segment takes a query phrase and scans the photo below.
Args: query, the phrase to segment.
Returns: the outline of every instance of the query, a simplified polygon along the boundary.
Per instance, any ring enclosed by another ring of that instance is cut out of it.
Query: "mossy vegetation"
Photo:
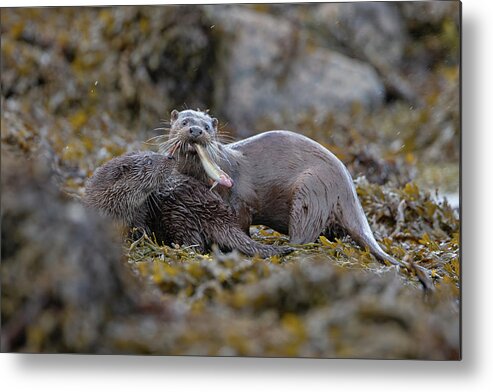
[[[2,317],[3,325],[22,318],[8,349],[16,351],[129,353],[211,355],[457,359],[460,355],[460,223],[457,202],[443,197],[459,195],[459,76],[457,60],[458,32],[454,19],[446,13],[436,20],[411,17],[407,8],[401,11],[410,33],[405,52],[406,70],[421,102],[412,103],[390,97],[383,107],[368,110],[355,103],[352,109],[319,117],[316,113],[286,113],[282,125],[270,118],[259,118],[256,129],[289,128],[303,133],[331,149],[351,170],[363,207],[376,237],[385,251],[397,258],[409,260],[429,270],[436,290],[425,296],[414,272],[379,263],[367,250],[359,248],[348,236],[331,239],[321,236],[315,243],[297,246],[297,250],[288,256],[262,259],[233,254],[196,254],[193,248],[167,247],[146,236],[136,242],[124,241],[121,261],[116,255],[110,237],[97,240],[97,253],[102,256],[106,240],[116,263],[109,264],[112,270],[129,273],[117,281],[113,295],[122,297],[127,287],[134,297],[153,300],[120,302],[106,293],[101,308],[86,309],[90,317],[71,334],[77,323],[76,302],[66,291],[50,291],[50,285],[64,288],[62,276],[56,273],[67,254],[83,254],[84,239],[78,246],[62,240],[77,242],[80,234],[57,233],[51,240],[36,238],[36,230],[23,230],[41,222],[32,203],[28,214],[12,213],[15,198],[2,189],[2,257]],[[215,110],[216,61],[223,45],[220,26],[214,26],[200,7],[165,7],[10,9],[2,11],[2,60],[1,131],[2,153],[15,153],[18,165],[26,166],[39,155],[47,157],[57,186],[72,199],[83,195],[85,181],[102,162],[128,151],[153,148],[143,142],[163,132],[160,119],[166,121],[170,110],[184,104]],[[251,227],[252,238],[267,244],[287,244],[288,238],[265,227]],[[40,309],[26,322],[35,281],[31,271],[42,280]],[[44,181],[38,187],[14,186],[16,192],[38,192]],[[9,177],[12,185],[21,176],[34,175],[31,169]],[[235,124],[222,122],[223,131],[235,135]],[[65,222],[63,215],[74,211],[64,206],[55,222]],[[272,12],[268,6],[253,6],[259,12]],[[61,264],[44,262],[54,254]],[[42,248],[56,243],[54,253]],[[86,222],[79,230],[86,232],[91,224]],[[104,278],[93,282],[104,286]],[[54,236],[58,228],[49,226]],[[46,202],[53,211],[58,207]]]

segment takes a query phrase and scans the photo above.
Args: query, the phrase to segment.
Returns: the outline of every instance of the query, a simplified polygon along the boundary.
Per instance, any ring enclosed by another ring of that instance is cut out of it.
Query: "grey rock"
[[[211,18],[215,20],[215,26],[223,35],[224,54],[218,67],[215,89],[215,107],[221,108],[221,115],[235,126],[240,136],[251,134],[256,123],[267,120],[271,123],[282,125],[291,123],[300,115],[309,113],[316,116],[323,116],[334,110],[346,110],[356,103],[369,107],[377,107],[382,103],[384,95],[384,87],[374,69],[365,63],[347,57],[329,49],[316,46],[308,38],[305,32],[289,21],[254,11],[241,6],[206,7]]]
[[[407,80],[400,74],[400,67],[408,38],[405,29],[405,22],[396,4],[381,2],[370,2],[366,3],[344,3],[322,4],[309,14],[312,21],[311,25],[321,36],[325,37],[327,45],[353,58],[357,58],[370,64],[375,68],[382,79],[387,93],[406,100],[412,103],[417,103],[417,96],[414,90]]]
[[[456,1],[418,1],[414,2],[403,2],[399,5],[403,17],[408,21],[414,21],[421,24],[429,23],[430,24],[438,24],[447,18],[453,18],[458,24],[460,15],[459,12],[460,6],[460,2]]]
[[[393,65],[398,65],[402,58],[406,39],[403,21],[395,4],[367,2],[369,3],[343,3],[323,4],[317,7],[312,14],[314,24],[327,38],[330,42],[334,43],[352,57],[368,61],[378,66],[383,62]]]

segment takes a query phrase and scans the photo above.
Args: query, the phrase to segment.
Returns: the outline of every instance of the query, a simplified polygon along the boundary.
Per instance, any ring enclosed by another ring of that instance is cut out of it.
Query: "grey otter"
[[[171,126],[168,140],[161,144],[161,151],[170,153],[177,157],[177,170],[185,175],[192,176],[204,183],[216,182],[222,184],[216,190],[237,214],[242,229],[248,233],[250,224],[264,224],[279,232],[289,235],[291,243],[298,244],[313,242],[323,233],[344,230],[363,248],[367,247],[376,258],[397,265],[405,265],[383,251],[375,239],[358,198],[351,176],[344,164],[331,152],[318,143],[302,135],[288,131],[271,131],[259,134],[231,144],[222,144],[218,137],[218,121],[205,113],[193,110],[177,111],[171,112]]]
[[[139,152],[125,155],[113,159],[101,166],[87,182],[85,200],[87,204],[98,209],[111,217],[122,220],[127,226],[141,228],[149,234],[154,233],[158,241],[169,245],[173,243],[188,246],[195,246],[200,253],[210,249],[213,244],[217,244],[222,251],[237,250],[249,256],[258,255],[265,257],[290,253],[295,249],[285,246],[273,246],[261,244],[254,241],[241,230],[232,211],[222,199],[197,180],[176,172],[174,158],[151,152]]]

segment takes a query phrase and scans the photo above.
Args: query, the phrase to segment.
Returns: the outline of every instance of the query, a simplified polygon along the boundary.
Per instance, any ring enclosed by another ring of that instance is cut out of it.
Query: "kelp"
[[[456,359],[460,357],[460,222],[456,205],[445,200],[444,193],[458,191],[458,86],[459,76],[455,63],[436,66],[423,74],[423,82],[417,88],[426,104],[414,106],[399,100],[387,102],[383,107],[368,112],[356,106],[349,112],[334,112],[321,119],[311,113],[299,113],[297,122],[282,125],[306,134],[331,150],[349,167],[369,223],[383,249],[398,259],[410,261],[428,270],[436,290],[425,296],[414,272],[381,263],[342,233],[331,240],[321,235],[315,243],[296,246],[296,251],[286,257],[249,258],[235,252],[225,255],[216,250],[202,256],[189,247],[159,245],[151,236],[135,241],[117,241],[109,234],[110,226],[86,214],[77,198],[84,194],[84,182],[102,162],[128,151],[150,148],[142,142],[164,131],[158,120],[190,98],[185,91],[193,91],[196,100],[212,106],[214,89],[209,84],[219,46],[221,29],[212,29],[200,8],[175,8],[117,7],[113,8],[57,9],[55,14],[45,9],[9,9],[2,13],[2,119],[2,350],[37,352],[65,352],[322,357]],[[251,228],[252,238],[266,244],[288,244],[288,237],[261,226]],[[409,60],[435,43],[431,38],[407,55]],[[256,130],[279,126],[259,117]],[[4,159],[7,152],[16,156],[8,166]],[[436,64],[444,54],[438,49],[433,54]],[[452,31],[445,47],[454,48]],[[223,129],[234,135],[234,123]],[[102,294],[95,300],[91,293]]]
[[[322,236],[315,243],[297,246],[297,250],[288,256],[264,259],[246,257],[237,253],[223,254],[216,249],[209,254],[198,254],[190,247],[166,246],[147,236],[120,246],[108,223],[60,191],[54,183],[52,173],[42,161],[32,160],[16,169],[16,157],[2,150],[2,351],[47,352],[123,353],[182,355],[213,355],[455,359],[459,357],[459,287],[457,219],[447,203],[433,201],[428,194],[411,185],[401,189],[383,190],[378,186],[359,183],[358,191],[365,190],[362,199],[372,224],[379,223],[384,236],[392,235],[392,220],[374,212],[375,200],[386,200],[392,215],[408,226],[413,238],[391,241],[385,236],[382,241],[395,256],[404,251],[418,263],[432,269],[435,287],[433,294],[425,296],[415,277],[407,272],[379,263],[366,250],[358,248],[348,237],[331,241]],[[288,238],[267,228],[255,227],[252,234],[255,239],[267,243],[284,244]],[[431,231],[430,219],[443,219],[440,232]],[[407,214],[401,207],[403,202],[410,203]],[[435,207],[422,208],[428,202]]]

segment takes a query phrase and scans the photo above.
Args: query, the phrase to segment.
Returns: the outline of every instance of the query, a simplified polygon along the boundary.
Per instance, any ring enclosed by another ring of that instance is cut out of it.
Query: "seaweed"
[[[297,247],[291,255],[263,259],[232,253],[197,254],[193,247],[165,246],[146,236],[134,242],[114,240],[109,225],[85,213],[78,200],[84,193],[84,182],[98,166],[113,157],[129,151],[150,148],[143,142],[162,132],[170,110],[186,103],[219,112],[228,102],[217,102],[216,93],[222,83],[216,57],[222,54],[225,37],[202,7],[143,7],[27,9],[2,9],[1,137],[2,159],[2,351],[69,352],[247,356],[460,359],[460,219],[458,210],[459,164],[459,71],[457,63],[458,31],[449,11],[436,19],[418,20],[406,4],[399,8],[409,33],[404,56],[406,71],[422,103],[412,103],[400,98],[390,99],[382,106],[366,110],[356,103],[350,110],[335,111],[321,116],[313,112],[278,113],[272,118],[258,118],[255,129],[287,128],[299,131],[326,146],[346,164],[354,178],[357,192],[376,239],[389,254],[429,270],[435,289],[431,296],[423,293],[414,271],[383,264],[340,232]],[[252,238],[266,244],[287,244],[289,238],[266,227],[251,227]],[[279,8],[261,5],[248,8],[261,13],[277,12]],[[236,135],[235,124],[222,124],[223,131]],[[284,11],[294,17],[302,8],[290,7]],[[71,287],[79,287],[81,295],[74,297]],[[310,35],[315,46],[323,39]]]

